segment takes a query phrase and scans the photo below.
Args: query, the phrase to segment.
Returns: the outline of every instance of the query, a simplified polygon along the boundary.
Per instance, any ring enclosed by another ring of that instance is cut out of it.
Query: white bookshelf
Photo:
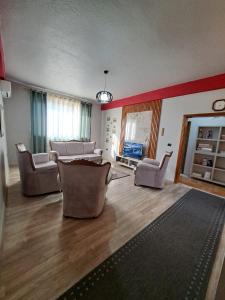
[[[199,126],[198,129],[192,163],[191,177],[197,179],[225,186],[225,126]]]

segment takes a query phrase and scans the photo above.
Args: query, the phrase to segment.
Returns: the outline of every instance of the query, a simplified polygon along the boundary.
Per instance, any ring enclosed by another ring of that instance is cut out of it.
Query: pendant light
[[[100,91],[96,94],[96,98],[97,102],[101,104],[110,103],[113,99],[113,97],[111,93],[107,91],[106,90],[106,75],[107,75],[109,71],[107,70],[104,71],[105,77],[105,84],[104,91]]]

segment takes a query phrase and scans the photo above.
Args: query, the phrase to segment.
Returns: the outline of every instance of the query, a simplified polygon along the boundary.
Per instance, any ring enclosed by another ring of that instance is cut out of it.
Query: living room
[[[7,299],[193,299],[223,300],[225,296],[225,230],[224,226],[225,200],[225,80],[224,68],[225,34],[224,29],[225,1],[173,1],[169,3],[161,1],[109,1],[9,1],[0,1],[0,233],[1,255],[0,298]]]

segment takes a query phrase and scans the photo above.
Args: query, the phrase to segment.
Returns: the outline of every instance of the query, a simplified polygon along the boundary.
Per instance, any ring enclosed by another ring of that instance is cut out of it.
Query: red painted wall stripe
[[[1,35],[0,33],[0,79],[5,79],[5,70],[4,57],[3,46],[2,42]]]
[[[225,74],[222,74],[214,76],[188,82],[167,87],[151,91],[122,99],[113,101],[111,103],[102,105],[100,110],[105,110],[124,106],[134,104],[146,102],[162,99],[170,98],[180,96],[196,93],[219,89],[225,88]]]

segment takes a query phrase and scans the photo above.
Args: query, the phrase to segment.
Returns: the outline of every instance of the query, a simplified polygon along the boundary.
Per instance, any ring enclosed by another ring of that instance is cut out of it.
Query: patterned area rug
[[[162,300],[178,300],[182,299],[189,300],[204,300],[209,279],[217,249],[218,244],[224,224],[225,210],[225,199],[195,190],[191,190],[165,212],[101,264],[82,279],[58,299],[63,300],[77,299],[90,300]]]
[[[113,167],[112,166],[111,171],[112,176],[111,180],[119,179],[125,177],[130,176],[130,174],[123,172]]]

